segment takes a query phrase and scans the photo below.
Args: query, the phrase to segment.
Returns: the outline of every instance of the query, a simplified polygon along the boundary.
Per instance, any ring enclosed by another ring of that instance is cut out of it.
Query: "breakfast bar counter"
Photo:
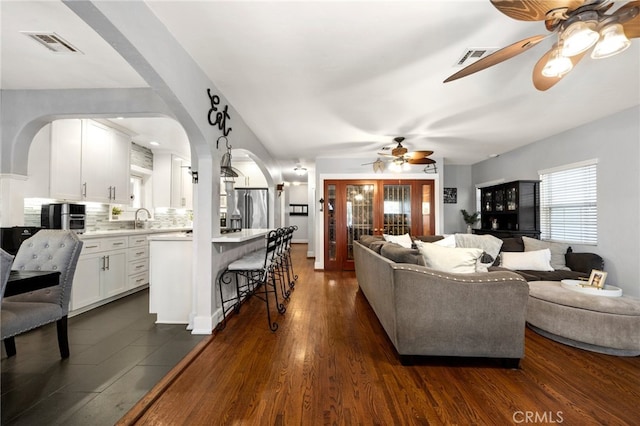
[[[187,324],[188,330],[193,328],[192,320],[193,316],[194,295],[192,271],[193,267],[193,236],[191,232],[171,232],[154,234],[147,237],[150,249],[149,256],[149,294],[150,298],[149,305],[150,312],[157,314],[157,323]],[[219,294],[215,287],[219,273],[225,269],[228,264],[238,259],[247,253],[264,247],[269,229],[244,229],[239,231],[226,233],[212,238],[213,249],[212,264],[212,294]],[[216,310],[220,310],[220,301],[216,299]]]
[[[212,242],[217,243],[231,243],[246,242],[255,239],[260,238],[264,238],[270,230],[268,229],[243,229],[243,230],[221,234],[221,236],[212,238]]]

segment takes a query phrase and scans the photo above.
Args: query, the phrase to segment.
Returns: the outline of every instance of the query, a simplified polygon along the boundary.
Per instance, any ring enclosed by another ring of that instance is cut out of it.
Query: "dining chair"
[[[59,271],[60,275],[58,285],[14,296],[3,298],[1,310],[1,335],[8,357],[15,355],[16,350],[14,337],[25,332],[55,321],[57,326],[58,346],[62,358],[67,358],[69,354],[67,327],[67,317],[73,279],[77,263],[83,244],[75,232],[66,230],[45,230],[40,231],[22,243],[13,261],[12,270],[22,270]]]
[[[0,297],[3,297],[7,283],[10,274],[12,262],[14,257],[7,252],[0,248],[0,272],[1,288]]]

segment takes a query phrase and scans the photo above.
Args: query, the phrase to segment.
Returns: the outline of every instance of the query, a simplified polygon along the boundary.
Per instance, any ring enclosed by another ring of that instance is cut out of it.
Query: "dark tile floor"
[[[184,325],[155,324],[155,314],[148,314],[148,289],[69,319],[69,335],[71,356],[66,360],[61,360],[58,349],[55,323],[16,337],[17,356],[7,359],[3,347],[1,366],[1,425],[113,425],[204,337],[191,335]]]

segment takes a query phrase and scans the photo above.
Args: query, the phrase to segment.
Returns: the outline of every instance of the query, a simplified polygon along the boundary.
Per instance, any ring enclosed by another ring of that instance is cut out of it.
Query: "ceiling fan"
[[[538,60],[533,70],[533,83],[537,89],[543,91],[552,87],[571,71],[586,54],[590,48],[594,47],[590,57],[596,59],[607,58],[623,51],[631,45],[629,39],[640,37],[640,1],[632,1],[625,4],[610,14],[606,14],[615,2],[605,0],[490,0],[494,7],[511,18],[524,21],[543,21],[550,34],[531,36],[501,49],[481,59],[457,72],[446,79],[445,83],[464,77],[502,62],[528,50],[550,36],[557,34],[557,42]]]
[[[436,161],[428,157],[433,154],[433,151],[421,150],[410,152],[402,143],[406,137],[398,136],[393,139],[396,145],[383,147],[381,152],[378,152],[378,156],[387,157],[386,161],[390,163],[389,167],[391,171],[397,171],[407,170],[409,165],[414,164],[425,164],[425,174],[430,170],[435,173],[437,170],[435,165]],[[385,162],[379,158],[371,163],[365,163],[362,165],[373,164],[374,172],[381,171],[385,168]]]

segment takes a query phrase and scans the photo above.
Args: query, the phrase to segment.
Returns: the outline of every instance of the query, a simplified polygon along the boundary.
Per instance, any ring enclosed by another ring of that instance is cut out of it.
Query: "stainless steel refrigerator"
[[[236,188],[235,192],[238,211],[242,217],[242,229],[268,229],[269,217],[268,188]]]

